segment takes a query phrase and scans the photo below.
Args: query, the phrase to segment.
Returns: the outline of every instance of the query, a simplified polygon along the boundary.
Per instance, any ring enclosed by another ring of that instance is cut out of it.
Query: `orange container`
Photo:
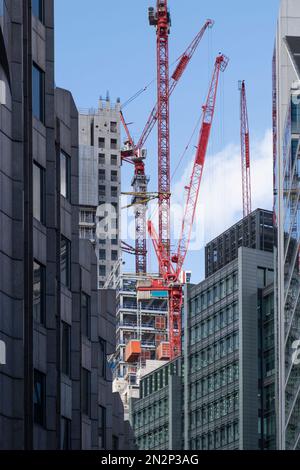
[[[167,342],[161,342],[156,351],[157,359],[160,360],[169,360],[170,358],[170,344]]]
[[[166,335],[162,334],[156,334],[155,337],[155,341],[157,346],[163,342],[167,341],[166,340]]]
[[[137,361],[141,353],[141,344],[139,340],[132,340],[128,342],[125,349],[125,362],[133,362]]]

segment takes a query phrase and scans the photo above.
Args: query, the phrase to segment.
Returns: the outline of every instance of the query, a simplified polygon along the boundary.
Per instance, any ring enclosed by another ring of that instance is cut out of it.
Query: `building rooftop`
[[[205,250],[205,275],[207,277],[214,273],[238,257],[238,248],[242,246],[269,252],[273,252],[274,240],[273,212],[268,210],[260,209],[256,209],[252,213],[235,224],[206,245]]]

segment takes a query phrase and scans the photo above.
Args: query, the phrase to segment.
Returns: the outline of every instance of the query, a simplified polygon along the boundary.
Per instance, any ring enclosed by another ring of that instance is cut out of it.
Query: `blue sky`
[[[198,49],[188,70],[174,93],[171,106],[172,169],[175,168],[201,112],[201,107],[205,100],[215,57],[220,51],[230,57],[230,63],[221,80],[215,119],[203,179],[197,223],[205,243],[241,217],[239,150],[239,95],[237,89],[238,80],[246,79],[253,159],[253,178],[254,204],[271,208],[271,136],[268,132],[271,128],[271,65],[279,0],[253,0],[247,3],[236,0],[170,0],[172,27],[170,39],[170,63],[174,62],[200,29],[206,18],[215,19],[215,26],[204,38]],[[155,0],[117,0],[113,1],[95,0],[56,0],[56,84],[71,90],[78,107],[96,107],[99,95],[105,96],[108,89],[112,100],[120,96],[122,103],[156,77],[156,56],[155,29],[148,25],[148,6],[154,6]],[[138,138],[151,108],[155,101],[156,88],[154,83],[140,97],[123,110],[127,120],[134,123],[131,128],[134,138]],[[189,166],[193,156],[192,145],[172,182],[174,189],[174,200],[182,201],[184,181],[188,182]],[[156,130],[147,143],[148,155],[147,171],[152,179],[150,190],[156,190],[157,171]],[[199,281],[203,275],[203,250],[195,249],[187,258],[186,269],[193,269],[193,281]],[[131,174],[128,168],[123,171],[123,190],[129,190]],[[261,175],[267,173],[267,182]],[[151,267],[155,267],[154,259]]]

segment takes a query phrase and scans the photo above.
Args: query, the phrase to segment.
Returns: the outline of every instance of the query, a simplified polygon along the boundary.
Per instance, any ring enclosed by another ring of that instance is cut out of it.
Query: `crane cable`
[[[126,101],[122,104],[121,109],[122,110],[134,101],[145,92],[146,92],[151,85],[157,81],[157,77],[156,77],[152,80],[146,85],[134,94]],[[181,58],[181,56],[169,65],[171,67],[177,63],[178,63]]]
[[[195,126],[187,144],[185,148],[180,157],[176,167],[171,177],[171,182],[173,181],[182,162],[185,157],[187,152],[189,149],[195,134],[199,126],[202,119],[202,113],[200,117],[201,118],[198,118]],[[149,216],[149,220],[154,219],[152,218],[156,215],[158,208],[157,204],[155,208]]]

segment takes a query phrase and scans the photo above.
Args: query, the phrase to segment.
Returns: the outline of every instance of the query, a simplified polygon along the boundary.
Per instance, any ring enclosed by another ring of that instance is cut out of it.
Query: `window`
[[[41,167],[35,163],[33,165],[33,217],[42,223],[44,223],[45,207],[45,170]]]
[[[300,123],[300,111],[299,100],[299,96],[295,95],[294,94],[293,98],[298,98],[295,100],[296,99],[292,99],[291,106],[291,114],[292,132],[293,134],[298,133],[299,133]]]
[[[106,173],[104,169],[100,169],[98,173],[98,175],[99,181],[105,181]]]
[[[221,298],[224,298],[226,295],[226,286],[225,281],[221,281]]]
[[[111,139],[111,149],[116,150],[117,148],[117,139]]]
[[[37,370],[34,370],[34,397],[33,401],[34,405],[34,422],[39,425],[45,427],[46,407],[46,376],[42,373]]]
[[[234,273],[233,278],[233,287],[235,291],[238,287],[238,277],[236,273]]]
[[[83,223],[87,223],[91,224],[95,223],[95,213],[96,212],[92,211],[82,210],[84,211],[80,211],[80,222]]]
[[[71,244],[69,240],[68,240],[63,236],[61,236],[61,257],[60,255],[61,261],[61,283],[67,287],[68,288],[70,288],[71,280]]]
[[[70,377],[71,367],[71,326],[64,322],[62,322],[62,373],[69,377]]]
[[[102,378],[106,379],[106,342],[104,339],[100,338],[99,339],[100,353],[99,366],[99,370]]]
[[[113,133],[117,133],[117,122],[112,122],[114,121],[110,122],[110,132]]]
[[[44,0],[32,0],[32,11],[33,15],[39,19],[43,24],[44,20]]]
[[[91,303],[90,298],[87,294],[83,293],[81,295],[81,323],[82,335],[90,339],[91,333]]]
[[[62,417],[61,422],[61,450],[67,450],[71,449],[71,422],[69,419]]]
[[[101,196],[105,196],[106,194],[106,186],[104,185],[99,185],[99,197]]]
[[[112,218],[118,218],[118,203],[114,202],[112,202],[111,205]]]
[[[111,244],[114,245],[118,245],[118,237],[119,236],[115,235],[111,238]]]
[[[114,250],[112,250],[111,255],[111,260],[113,261],[117,261],[118,259],[118,251]]]
[[[112,165],[116,166],[118,162],[118,158],[117,155],[111,155],[111,165]]]
[[[100,148],[105,148],[105,138],[101,137],[99,137],[98,142],[99,149]]]
[[[112,170],[111,173],[111,182],[118,182],[118,172],[116,170]]]
[[[45,116],[45,74],[37,65],[33,64],[32,71],[32,103],[33,115],[44,124]]]
[[[100,249],[99,252],[99,259],[103,261],[106,260],[106,250],[104,249]]]
[[[264,288],[266,285],[266,269],[264,268],[258,268],[257,271],[257,278],[258,288]]]
[[[71,165],[70,164],[71,160],[69,156],[68,156],[63,152],[61,152],[60,157],[60,168],[61,172],[60,176],[61,180],[61,195],[67,199],[69,200],[70,199],[71,191],[71,173],[70,169]]]
[[[35,261],[34,260],[33,267],[33,314],[34,318],[38,323],[43,324],[45,323],[45,269],[42,265]]]
[[[99,153],[98,160],[98,162],[100,165],[105,164],[105,154],[101,153]]]
[[[237,321],[239,318],[238,305],[239,304],[235,303],[233,305],[233,321]]]
[[[88,416],[90,416],[91,392],[91,376],[90,372],[86,369],[82,367],[81,378],[81,409],[82,413]]]
[[[111,196],[114,197],[118,197],[118,188],[114,186],[112,186],[111,189]]]
[[[113,435],[112,438],[112,444],[113,450],[118,450],[119,448],[119,438],[117,436]]]
[[[105,449],[106,445],[106,408],[99,406],[99,426],[98,430],[99,442],[99,449]]]
[[[100,265],[99,268],[99,275],[102,276],[106,276],[106,266],[104,265]]]

